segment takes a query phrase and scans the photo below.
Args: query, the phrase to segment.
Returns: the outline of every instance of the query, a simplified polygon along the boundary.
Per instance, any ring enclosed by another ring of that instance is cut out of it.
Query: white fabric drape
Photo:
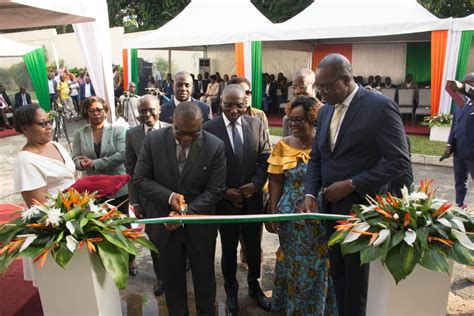
[[[446,92],[445,87],[445,81],[451,79],[455,79],[460,44],[462,31],[448,31],[448,36],[445,61],[442,80],[441,91],[440,104],[439,109],[439,113],[449,113],[451,108],[452,99],[450,95]]]
[[[251,42],[246,40],[243,44],[244,56],[244,68],[245,76],[251,83],[252,81],[252,53]]]
[[[398,84],[403,82],[405,78],[406,66],[406,55],[407,43],[382,43],[378,44],[353,44],[352,54],[353,76],[363,76],[365,82],[368,76],[373,75],[379,75],[383,78],[390,76],[393,84]]]
[[[89,73],[97,96],[103,97],[108,103],[110,110],[107,118],[111,122],[115,121],[115,109],[111,52],[111,43],[109,29],[109,24],[107,4],[105,0],[96,0],[96,22],[73,24],[74,30],[85,58],[87,69]]]

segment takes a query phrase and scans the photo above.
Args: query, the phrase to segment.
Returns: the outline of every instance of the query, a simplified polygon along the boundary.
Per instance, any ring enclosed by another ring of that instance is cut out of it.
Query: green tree
[[[261,11],[266,17],[274,23],[280,23],[285,21],[291,18],[297,14],[302,11],[312,3],[313,3],[313,0],[254,0],[250,1],[255,5],[255,7]]]
[[[474,13],[474,0],[455,0],[457,1],[449,0],[417,0],[422,5],[428,10],[435,15],[440,18],[457,17],[464,17]]]

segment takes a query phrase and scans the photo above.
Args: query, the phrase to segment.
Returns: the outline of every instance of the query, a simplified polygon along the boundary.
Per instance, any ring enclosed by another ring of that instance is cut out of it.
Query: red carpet
[[[423,126],[419,125],[412,126],[410,122],[404,122],[404,127],[407,134],[418,135],[429,135],[430,131],[430,130],[427,126]],[[272,114],[268,116],[268,118],[269,126],[274,127],[281,127],[282,125],[282,121],[283,115]]]
[[[16,129],[5,129],[2,131],[0,131],[0,138],[8,137],[10,136],[19,135],[19,133],[14,130]]]
[[[42,316],[43,314],[38,290],[34,287],[31,282],[23,280],[23,275],[22,260],[18,259],[12,264],[4,275],[0,277],[0,316]],[[11,220],[19,216],[19,213],[14,213],[20,207],[13,204],[0,204],[0,224]]]

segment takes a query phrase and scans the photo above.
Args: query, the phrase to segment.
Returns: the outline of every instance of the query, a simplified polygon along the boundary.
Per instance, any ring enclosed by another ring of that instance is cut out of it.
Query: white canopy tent
[[[114,121],[114,95],[112,73],[111,48],[107,4],[105,0],[84,1],[64,0],[0,0],[0,30],[66,24],[72,23],[86,60],[86,64],[97,95],[104,97],[110,106],[109,119]]]
[[[0,57],[20,57],[27,53],[28,53],[38,48],[39,47],[28,45],[14,41],[3,36],[0,36]]]
[[[316,0],[302,12],[285,22],[268,27],[260,28],[255,28],[251,35],[251,40],[276,41],[287,40],[310,39],[316,40],[320,39],[351,38],[370,37],[403,34],[417,33],[435,30],[448,29],[451,23],[450,19],[441,20],[424,8],[415,0]]]
[[[160,28],[148,34],[129,41],[126,45],[130,48],[145,49],[157,49],[198,46],[228,44],[248,41],[250,32],[255,28],[266,27],[270,27],[273,25],[261,12],[257,10],[249,0],[192,0],[190,4],[180,13],[176,17]]]
[[[459,31],[470,30],[474,30],[474,14],[472,14],[463,18],[457,18],[453,19],[453,28],[452,26],[453,31]]]

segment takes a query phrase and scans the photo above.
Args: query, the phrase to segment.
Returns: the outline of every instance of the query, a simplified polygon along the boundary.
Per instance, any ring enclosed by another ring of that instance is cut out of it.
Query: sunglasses
[[[53,124],[53,120],[49,120],[45,121],[35,122],[34,124],[41,126],[42,128],[46,128],[48,125],[52,126]]]
[[[189,132],[182,131],[175,129],[174,130],[175,134],[177,138],[181,138],[186,137],[186,136],[191,138],[194,139],[198,138],[201,134],[201,130],[197,131],[193,131]]]
[[[239,109],[244,109],[245,107],[244,103],[232,103],[224,102],[223,105],[224,108],[231,108],[235,106]]]
[[[307,120],[304,118],[294,118],[288,117],[287,120],[288,120],[288,124],[291,125],[301,125]]]

